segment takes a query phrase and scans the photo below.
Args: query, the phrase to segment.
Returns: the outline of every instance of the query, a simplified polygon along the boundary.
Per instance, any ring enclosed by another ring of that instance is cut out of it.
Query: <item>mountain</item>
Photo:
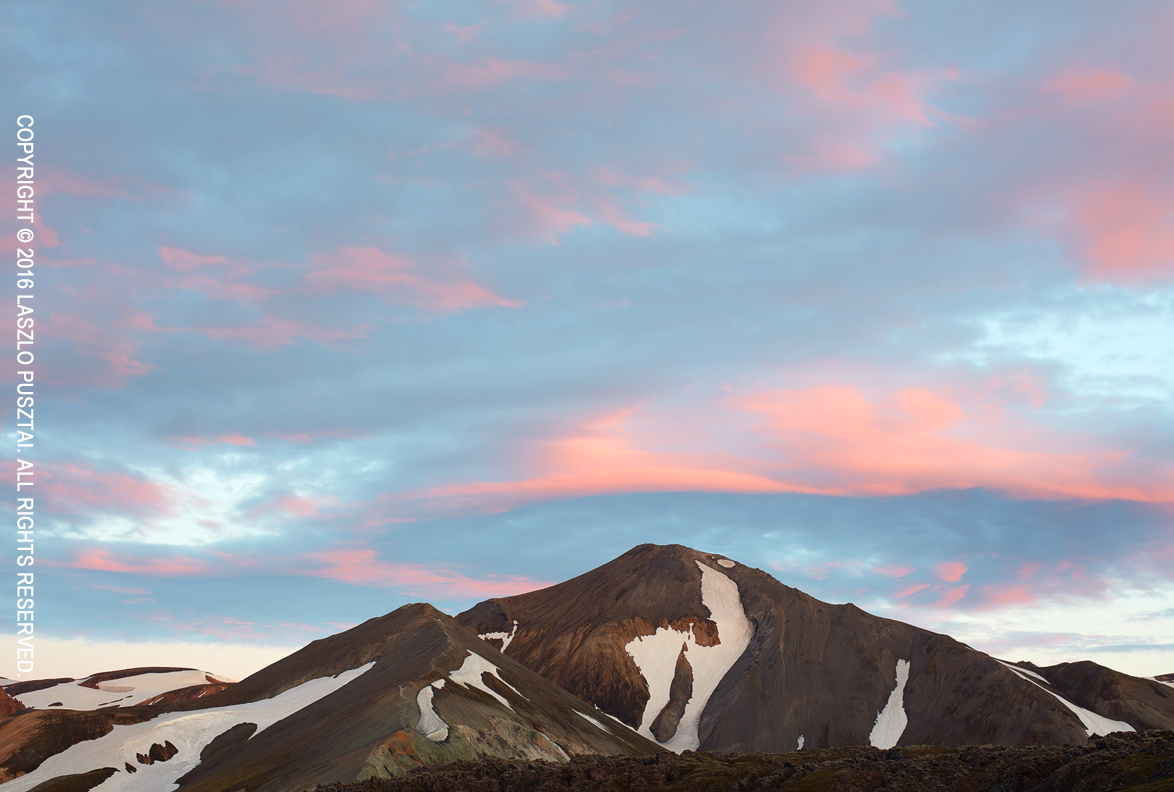
[[[29,710],[0,722],[0,769],[12,780],[0,787],[6,792],[30,790],[51,779],[76,775],[78,784],[117,775],[117,789],[156,791],[178,783],[183,790],[301,790],[319,783],[387,776],[412,767],[458,759],[497,757],[567,761],[571,755],[647,754],[658,750],[653,744],[499,652],[429,605],[416,603],[310,645],[235,684],[203,697],[181,702],[83,712]]]
[[[95,788],[150,792],[172,788],[192,792],[299,792],[310,787],[391,778],[421,767],[477,760],[480,766],[534,760],[567,766],[575,757],[647,768],[668,765],[652,756],[663,749],[780,753],[834,748],[871,762],[858,746],[1087,745],[1092,735],[1147,729],[1174,729],[1174,684],[1136,678],[1085,662],[1044,667],[995,659],[946,636],[865,613],[854,606],[826,604],[731,559],[678,546],[641,545],[604,566],[547,589],[480,603],[455,619],[426,604],[412,604],[311,644],[235,684],[193,668],[131,668],[75,680],[5,681],[0,694],[0,792],[82,792]],[[594,768],[580,763],[595,784]]]
[[[977,651],[949,637],[866,613],[851,604],[829,605],[782,584],[769,575],[726,558],[680,546],[641,545],[597,569],[547,589],[485,601],[458,616],[457,621],[511,657],[667,748],[775,752],[848,745],[1085,744],[1091,735],[1140,728],[1174,728],[1174,690],[1155,681],[1128,677],[1090,663],[1049,669],[1055,680],[1028,666],[1018,668]]]

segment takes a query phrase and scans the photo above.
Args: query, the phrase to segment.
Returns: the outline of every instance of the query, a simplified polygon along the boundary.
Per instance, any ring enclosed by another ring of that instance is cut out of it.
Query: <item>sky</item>
[[[417,600],[456,613],[485,598],[521,593],[585,572],[644,542],[677,543],[727,555],[820,598],[950,634],[987,653],[1044,664],[1088,658],[1140,676],[1174,672],[1174,56],[1174,7],[1165,2],[958,2],[874,0],[703,2],[186,0],[174,3],[17,0],[0,28],[1,118],[36,117],[36,676],[79,676],[132,665],[189,665],[240,678],[304,644]],[[15,398],[0,408],[11,480],[15,479]],[[0,235],[12,250],[18,227],[12,209],[0,214]],[[12,131],[2,178],[15,186],[17,149]],[[0,675],[15,677],[15,657],[1,653]],[[15,383],[15,349],[0,364]],[[0,565],[17,571],[11,541]]]

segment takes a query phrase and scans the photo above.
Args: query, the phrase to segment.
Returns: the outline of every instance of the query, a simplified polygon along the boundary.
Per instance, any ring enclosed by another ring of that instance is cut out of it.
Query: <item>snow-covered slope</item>
[[[1006,667],[1019,676],[1051,694],[1078,717],[1085,728],[1089,736],[1098,735],[1105,735],[1115,732],[1121,731],[1132,732],[1137,730],[1128,723],[1108,718],[1072,703],[1059,694],[1050,689],[1050,683],[1040,674],[1000,661]]]
[[[634,660],[649,688],[649,697],[644,709],[638,731],[650,739],[657,740],[651,729],[654,721],[669,704],[672,685],[676,677],[679,659],[687,663],[691,673],[691,693],[685,704],[675,734],[660,743],[671,751],[695,750],[700,747],[698,729],[702,713],[718,684],[745,650],[753,634],[753,629],[744,612],[736,584],[725,575],[697,560],[697,565],[701,572],[701,599],[717,629],[718,643],[709,646],[698,643],[693,624],[686,630],[659,626],[652,636],[637,636],[624,647]]]
[[[49,779],[113,766],[119,771],[96,787],[101,792],[159,792],[178,788],[176,781],[199,763],[201,752],[215,738],[238,724],[253,723],[259,732],[343,687],[370,669],[375,663],[369,663],[339,675],[311,680],[288,690],[273,698],[245,704],[186,712],[165,713],[142,723],[114,727],[110,733],[97,739],[80,742],[49,758],[35,770],[0,786],[2,792],[24,792]],[[155,744],[162,746],[169,743],[178,750],[169,760],[142,762]]]
[[[157,673],[140,673],[103,680],[108,674],[95,675],[85,679],[57,683],[45,688],[14,694],[15,698],[27,707],[44,709],[52,706],[76,710],[92,710],[108,706],[133,706],[166,693],[188,687],[230,683],[235,681],[199,670],[188,669]]]

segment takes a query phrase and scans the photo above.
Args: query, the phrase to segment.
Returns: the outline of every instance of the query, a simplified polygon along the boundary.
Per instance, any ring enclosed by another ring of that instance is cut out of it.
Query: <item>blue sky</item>
[[[451,610],[572,576],[644,542],[678,542],[729,554],[813,595],[950,633],[985,651],[1044,662],[1089,658],[1144,675],[1174,671],[1174,442],[1171,425],[1174,290],[1173,65],[1166,49],[1174,13],[1165,3],[944,6],[929,2],[563,3],[547,0],[452,3],[210,0],[175,4],[18,2],[3,35],[4,117],[35,116],[37,150],[38,624],[45,674],[83,675],[76,647],[109,665],[196,664],[239,676],[314,638],[422,598]],[[11,212],[0,234],[16,245]],[[0,415],[14,441],[14,409]]]

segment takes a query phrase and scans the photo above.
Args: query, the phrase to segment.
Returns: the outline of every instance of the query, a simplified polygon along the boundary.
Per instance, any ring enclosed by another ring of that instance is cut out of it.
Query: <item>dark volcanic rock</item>
[[[137,703],[144,706],[175,703],[198,699],[224,690],[235,683],[212,683],[203,685],[195,685],[166,692]]]
[[[319,786],[316,792],[433,792],[437,790],[462,790],[466,792],[629,792],[734,790],[741,792],[773,790],[800,792],[928,792],[933,789],[954,792],[1104,792],[1111,790],[1158,792],[1174,790],[1174,732],[1123,733],[1092,739],[1088,746],[982,746],[954,749],[914,746],[884,751],[863,746],[783,754],[662,753],[656,756],[580,758],[562,766],[499,760],[455,763],[418,770],[391,780],[371,780],[361,784]]]
[[[17,700],[13,698],[2,688],[0,688],[0,717],[10,716],[27,708]]]
[[[1139,729],[1174,729],[1174,688],[1153,681],[1124,674],[1088,661],[1082,661],[1041,668],[1026,664],[1046,679],[1064,697],[1076,704],[1110,718],[1127,721]]]
[[[189,668],[165,667],[140,667],[136,668],[125,669],[95,674],[78,683],[81,686],[99,690],[101,683],[133,676],[146,674],[167,673],[181,671],[196,670]]]
[[[651,731],[658,741],[665,742],[675,734],[687,703],[693,693],[693,671],[683,648],[677,659],[668,702],[651,724]]]
[[[98,769],[85,773],[59,777],[35,786],[31,792],[88,792],[118,772],[117,769],[107,767]]]
[[[26,693],[49,688],[59,684],[76,681],[71,678],[57,678],[53,679],[36,680],[24,682],[17,682],[6,686],[4,689],[7,694],[11,696],[18,696]]]
[[[652,689],[626,647],[635,639],[663,628],[691,632],[699,646],[719,644],[723,639],[702,596],[701,583],[706,568],[733,581],[753,634],[748,647],[724,676],[704,708],[698,732],[700,747],[708,750],[783,751],[796,749],[801,737],[806,748],[869,744],[878,718],[898,684],[898,668],[904,663],[908,680],[901,692],[907,723],[899,732],[901,745],[1032,744],[1084,744],[1089,737],[1079,717],[1047,691],[1016,675],[998,661],[949,637],[866,613],[852,604],[829,605],[781,583],[763,571],[677,545],[641,545],[606,565],[566,582],[539,591],[484,601],[456,618],[474,633],[510,633],[506,654],[634,728],[640,726]],[[1157,683],[1111,674],[1113,685],[1087,698],[1095,712],[1140,727],[1174,727],[1174,697],[1167,705]],[[674,713],[670,703],[658,717],[659,731],[645,734],[663,742]]]

